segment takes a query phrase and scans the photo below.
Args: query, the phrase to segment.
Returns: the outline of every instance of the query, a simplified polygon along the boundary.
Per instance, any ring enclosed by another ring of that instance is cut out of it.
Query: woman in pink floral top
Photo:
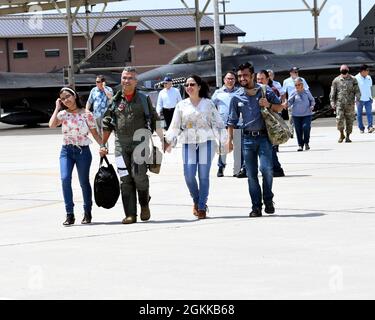
[[[69,87],[65,87],[60,90],[59,97],[56,101],[56,105],[55,110],[49,122],[49,127],[54,128],[62,124],[63,143],[60,155],[60,169],[65,206],[67,215],[66,220],[63,225],[67,226],[75,223],[73,195],[71,182],[74,165],[76,165],[80,184],[82,189],[84,204],[84,217],[81,223],[86,224],[91,223],[92,217],[91,213],[92,207],[92,191],[89,179],[89,175],[92,158],[91,152],[89,146],[92,143],[88,136],[90,132],[98,144],[102,145],[102,139],[96,129],[96,125],[92,112],[86,112],[84,106],[81,105],[79,97],[76,91]]]

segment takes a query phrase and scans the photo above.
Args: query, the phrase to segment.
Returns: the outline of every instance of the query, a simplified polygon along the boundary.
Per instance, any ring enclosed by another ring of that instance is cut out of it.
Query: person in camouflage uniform
[[[103,122],[103,142],[100,153],[102,157],[108,153],[105,144],[108,140],[112,131],[115,130],[115,151],[116,163],[121,182],[121,191],[123,206],[126,217],[122,220],[123,225],[137,222],[137,192],[140,206],[141,206],[141,221],[150,220],[149,197],[149,179],[147,173],[148,166],[143,157],[142,161],[136,160],[141,158],[145,151],[140,151],[141,144],[148,145],[141,149],[147,151],[150,134],[156,127],[159,118],[155,110],[152,105],[150,98],[136,89],[137,81],[137,74],[135,68],[130,67],[126,67],[122,73],[121,78],[122,90],[118,91],[113,98],[110,106],[104,115]],[[157,128],[157,133],[163,142],[163,133],[161,128]]]
[[[349,67],[346,65],[342,65],[340,68],[340,75],[335,78],[332,83],[330,95],[330,102],[331,106],[336,112],[336,118],[337,128],[340,132],[340,136],[338,142],[341,143],[345,140],[345,142],[352,142],[350,138],[350,134],[352,133],[353,125],[355,118],[355,98],[360,99],[360,92],[357,80],[356,81],[355,77],[349,74]],[[346,135],[345,137],[344,130],[346,130]]]

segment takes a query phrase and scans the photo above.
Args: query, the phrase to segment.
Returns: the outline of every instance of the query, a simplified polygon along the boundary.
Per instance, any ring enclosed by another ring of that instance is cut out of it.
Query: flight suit
[[[159,119],[149,97],[140,92],[136,91],[133,98],[129,103],[125,98],[120,90],[113,98],[112,103],[104,115],[103,122],[103,130],[110,131],[115,131],[115,151],[116,163],[118,157],[123,157],[126,168],[118,168],[119,174],[121,169],[124,174],[120,174],[122,199],[124,210],[126,216],[137,216],[137,192],[139,203],[142,207],[148,206],[149,198],[149,179],[147,173],[147,164],[144,162],[140,164],[134,158],[134,152],[137,146],[145,141],[135,141],[134,134],[140,129],[146,129],[150,124],[152,128],[156,128],[156,123]],[[148,122],[145,112],[145,107],[149,108],[150,122]]]
[[[352,76],[345,78],[340,75],[333,80],[331,88],[330,97],[331,106],[336,108],[336,117],[337,129],[342,133],[346,127],[346,134],[349,135],[352,133],[353,123],[355,119],[355,97],[360,98],[360,92],[357,80]]]

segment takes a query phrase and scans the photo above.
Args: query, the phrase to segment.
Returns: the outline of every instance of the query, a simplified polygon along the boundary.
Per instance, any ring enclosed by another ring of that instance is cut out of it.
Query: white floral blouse
[[[77,113],[71,113],[65,110],[58,112],[57,119],[62,123],[63,143],[65,146],[70,144],[78,146],[87,146],[92,143],[88,136],[90,129],[96,128],[95,120],[92,113],[87,111],[87,113],[83,110]]]
[[[203,143],[210,140],[215,140],[223,145],[225,144],[227,137],[226,129],[218,110],[210,99],[202,98],[197,107],[190,102],[190,97],[179,102],[176,106],[171,124],[165,136],[167,142],[174,146],[177,144],[177,140],[183,144],[196,144]]]

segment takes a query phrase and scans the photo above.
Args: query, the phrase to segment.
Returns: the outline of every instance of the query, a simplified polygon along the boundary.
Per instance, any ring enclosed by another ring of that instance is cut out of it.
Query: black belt
[[[256,136],[260,136],[267,135],[267,131],[265,129],[259,130],[249,130],[243,129],[243,134],[245,135]]]

